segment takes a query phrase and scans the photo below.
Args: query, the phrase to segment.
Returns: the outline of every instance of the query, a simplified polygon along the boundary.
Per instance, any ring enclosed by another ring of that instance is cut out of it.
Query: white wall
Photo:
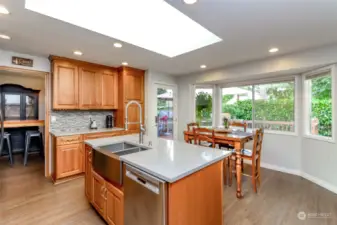
[[[155,127],[154,126],[155,122],[156,110],[157,105],[156,107],[157,90],[155,84],[164,84],[175,85],[177,84],[176,79],[176,77],[166,74],[159,73],[149,70],[145,72],[145,123],[147,130],[147,134],[151,136],[156,136],[157,132],[156,133],[157,128]]]
[[[33,70],[46,72],[50,72],[50,63],[48,59],[49,58],[29,55],[20,53],[3,50],[0,49],[0,66],[6,66],[20,68],[29,70]],[[12,63],[12,56],[15,56],[24,58],[33,59],[33,67],[29,67],[14,65]]]
[[[186,128],[186,122],[194,121],[193,104],[194,93],[192,92],[194,84],[201,84],[205,83],[220,84],[278,76],[286,74],[296,75],[300,71],[304,71],[335,63],[337,62],[337,46],[329,46],[321,48],[315,49],[284,56],[274,57],[267,59],[224,68],[216,70],[199,73],[178,77],[178,87],[179,111],[178,115],[179,119],[179,139],[183,141],[183,132]],[[262,158],[262,165],[277,170],[303,176],[337,193],[337,176],[333,176],[337,168],[337,144],[316,140],[309,139],[302,137],[302,105],[301,84],[297,89],[297,99],[298,104],[296,117],[298,122],[298,135],[293,135],[265,134]],[[337,100],[337,96],[335,96],[335,101]]]

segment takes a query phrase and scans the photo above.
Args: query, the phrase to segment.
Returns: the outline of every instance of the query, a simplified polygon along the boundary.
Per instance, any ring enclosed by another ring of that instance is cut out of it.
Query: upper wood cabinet
[[[127,103],[132,100],[138,101],[142,106],[142,121],[144,124],[144,71],[142,70],[132,68],[128,67],[119,67],[118,70],[118,87],[119,91],[118,100],[118,107],[116,119],[116,125],[119,127],[124,127],[125,123],[126,110],[125,107]],[[136,105],[131,105],[128,111],[128,122],[139,122],[139,111]],[[139,131],[139,124],[130,124],[128,127],[129,130]]]
[[[141,104],[144,100],[144,76],[144,72],[142,72],[138,70],[130,70],[130,69],[125,72],[125,99],[124,97],[125,102],[127,102],[131,100],[135,100],[141,102]]]
[[[53,109],[78,109],[79,107],[78,79],[79,79],[78,72],[78,67],[70,62],[60,61],[55,61],[52,66],[53,76]]]
[[[79,70],[79,103],[79,108],[83,109],[88,108],[88,109],[95,108],[97,107],[96,92],[95,94],[96,88],[96,70],[88,68],[80,67]]]
[[[53,109],[118,109],[118,80],[117,69],[90,63],[53,56],[50,57],[52,63],[53,77]]]
[[[102,85],[101,92],[102,100],[101,98],[102,107],[103,109],[107,109],[114,108],[112,109],[118,108],[118,77],[117,73],[112,73],[104,72],[99,75],[101,75],[101,79]]]

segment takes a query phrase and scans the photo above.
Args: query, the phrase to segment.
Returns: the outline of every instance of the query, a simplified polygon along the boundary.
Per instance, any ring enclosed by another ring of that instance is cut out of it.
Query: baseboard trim
[[[322,187],[336,194],[337,194],[337,187],[325,181],[311,175],[306,173],[302,173],[301,176],[302,177]]]
[[[290,169],[283,167],[266,163],[261,162],[261,167],[264,168],[285,173],[294,175],[299,176],[328,190],[336,194],[337,194],[337,187],[325,181],[306,173],[302,172],[298,170]],[[251,164],[251,161],[245,161],[246,164]]]
[[[289,169],[284,167],[282,167],[275,165],[264,163],[262,161],[261,166],[261,167],[272,170],[281,172],[294,175],[301,176],[301,171],[293,169]]]

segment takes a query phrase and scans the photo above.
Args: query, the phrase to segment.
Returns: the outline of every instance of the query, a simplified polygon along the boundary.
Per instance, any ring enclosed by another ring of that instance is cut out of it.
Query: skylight
[[[117,39],[169,57],[173,57],[207,46],[222,40],[218,37],[173,7],[163,0],[26,0],[25,8],[56,19]]]

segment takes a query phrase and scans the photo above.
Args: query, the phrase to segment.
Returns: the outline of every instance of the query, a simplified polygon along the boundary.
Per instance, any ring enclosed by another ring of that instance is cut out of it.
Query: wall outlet
[[[56,116],[51,116],[51,122],[56,122]]]

